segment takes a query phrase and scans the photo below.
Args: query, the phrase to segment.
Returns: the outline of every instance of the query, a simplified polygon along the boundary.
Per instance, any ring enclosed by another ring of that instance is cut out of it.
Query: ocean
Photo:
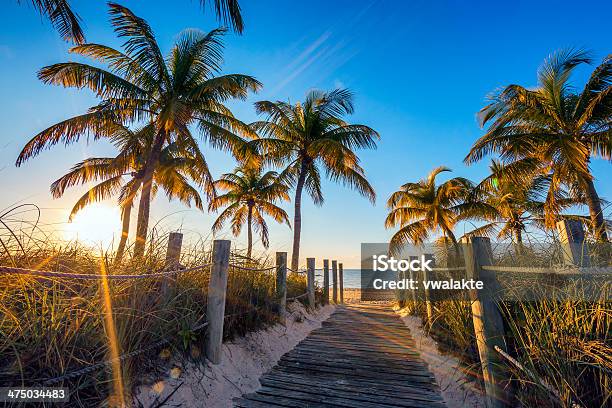
[[[343,269],[343,282],[344,288],[361,288],[361,269]],[[323,270],[315,270],[315,280],[320,287],[323,283]],[[331,268],[330,269],[329,276],[330,288],[333,282],[332,277]]]

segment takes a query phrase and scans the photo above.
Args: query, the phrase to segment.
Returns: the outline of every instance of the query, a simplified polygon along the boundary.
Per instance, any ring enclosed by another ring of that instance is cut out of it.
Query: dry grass
[[[594,283],[580,278],[564,279],[551,277],[549,281],[523,282],[516,278],[501,283],[506,289],[504,300],[498,304],[503,316],[506,331],[507,351],[528,370],[521,370],[504,360],[504,365],[508,370],[509,384],[520,406],[571,407],[574,402],[583,407],[608,407],[612,402],[612,296],[610,281],[605,279]],[[479,361],[473,328],[470,301],[465,293],[457,296],[434,302],[434,323],[429,329],[430,335],[438,341],[442,349],[459,356],[465,364],[465,371],[478,377],[480,373]],[[547,266],[558,264],[559,253],[556,245],[532,245],[523,247],[521,255],[494,247],[496,264],[511,266]],[[426,321],[426,313],[423,303],[418,303],[412,312]],[[542,380],[555,390],[556,396],[542,385]],[[599,248],[599,254],[611,252]],[[609,265],[609,257],[604,261]]]
[[[100,281],[57,278],[41,278],[19,275],[0,275],[0,386],[32,385],[110,358],[109,326],[105,321],[104,293]],[[170,284],[170,290],[162,291],[160,278],[108,281],[112,316],[120,354],[136,351],[167,338],[171,352],[192,359],[200,359],[205,331],[192,329],[206,320],[206,305],[209,270],[181,273]],[[103,256],[76,243],[62,244],[52,240],[29,240],[29,245],[14,245],[16,237],[2,240],[6,245],[0,252],[0,264],[33,269],[92,274],[100,274],[102,263],[109,274],[145,274],[163,269],[165,243],[162,238],[153,242],[144,261],[113,264],[107,254]],[[274,300],[275,272],[259,272],[230,268],[226,307],[225,337],[231,337],[278,322]],[[112,392],[111,368],[105,368],[58,383],[71,389],[71,406],[90,407],[109,403],[108,397]],[[127,393],[140,381],[141,375],[156,368],[160,350],[155,349],[123,361],[121,365],[123,383]],[[187,267],[208,263],[210,257],[210,242],[199,241],[184,252],[181,261]],[[288,274],[288,297],[306,292],[305,277]],[[260,268],[270,266],[269,259],[248,260],[234,252],[230,263],[248,267]]]

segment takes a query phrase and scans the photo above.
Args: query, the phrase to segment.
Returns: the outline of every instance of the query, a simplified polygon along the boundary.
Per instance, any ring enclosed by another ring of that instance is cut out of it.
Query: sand
[[[359,303],[361,300],[361,289],[357,288],[344,288],[344,302],[347,303]]]
[[[173,407],[212,407],[216,408],[231,407],[233,398],[254,391],[260,386],[259,379],[261,375],[273,367],[281,356],[292,349],[314,329],[321,326],[321,322],[327,319],[333,310],[333,305],[321,308],[309,314],[299,302],[289,302],[288,307],[287,326],[279,324],[265,330],[250,333],[243,337],[223,345],[222,361],[219,365],[176,362],[165,378],[161,378],[152,385],[139,386],[135,394],[135,405],[147,407],[154,406],[165,400],[164,406]]]
[[[403,322],[408,327],[415,342],[422,359],[427,363],[429,369],[433,374],[440,388],[443,397],[446,403],[449,408],[461,408],[465,407],[480,408],[485,408],[485,402],[483,393],[478,384],[469,378],[462,370],[459,360],[454,356],[443,354],[439,351],[437,342],[431,338],[423,331],[421,318],[407,314],[407,308],[395,311],[400,315]]]

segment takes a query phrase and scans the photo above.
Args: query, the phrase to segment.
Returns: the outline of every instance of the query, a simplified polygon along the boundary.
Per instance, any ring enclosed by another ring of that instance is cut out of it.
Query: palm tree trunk
[[[164,131],[160,131],[156,136],[150,153],[144,168],[143,181],[139,205],[135,246],[134,247],[134,257],[141,257],[144,253],[149,221],[151,194],[154,172],[159,160],[166,134]]]
[[[292,253],[291,268],[293,271],[297,271],[299,266],[299,255],[301,231],[301,198],[306,176],[306,164],[303,158],[296,187],[294,206],[294,232]]]
[[[117,264],[121,261],[125,250],[129,233],[130,221],[131,212],[132,206],[131,200],[129,203],[126,203],[122,210],[122,233],[120,241],[116,252],[115,261],[113,261]]]
[[[247,237],[248,239],[247,258],[251,258],[252,252],[253,239],[252,236],[252,216],[253,206],[249,204],[248,210],[247,223],[247,233],[248,233]]]
[[[444,227],[443,228],[444,233],[451,242],[455,253],[449,254],[449,266],[457,266],[461,264],[462,254],[461,248],[454,234],[450,228]]]
[[[516,228],[514,231],[516,241],[518,244],[522,244],[523,240],[522,239],[522,232],[520,228]]]
[[[608,242],[603,213],[601,206],[601,202],[597,192],[592,178],[587,179],[584,177],[583,182],[592,225],[592,227],[596,240],[600,242]]]
[[[514,229],[514,233],[516,244],[516,249],[517,255],[522,255],[524,251],[523,250],[523,246],[522,231],[520,227],[518,227]]]

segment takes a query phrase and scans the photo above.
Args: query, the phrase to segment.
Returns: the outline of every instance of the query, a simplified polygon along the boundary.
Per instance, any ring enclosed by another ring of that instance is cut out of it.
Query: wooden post
[[[323,304],[328,306],[329,302],[329,260],[324,258],[323,263]]]
[[[470,290],[473,322],[486,392],[486,407],[491,408],[498,408],[510,406],[509,398],[501,383],[507,377],[504,363],[493,347],[497,346],[505,350],[504,332],[502,316],[495,302],[494,295],[500,289],[494,272],[482,270],[483,265],[492,265],[492,252],[489,238],[482,237],[467,237],[462,240],[465,244],[464,253],[467,279],[482,280],[484,287],[482,291]]]
[[[315,258],[307,258],[307,285],[308,299],[310,307],[314,309],[316,305],[315,304]]]
[[[165,270],[174,270],[180,268],[180,257],[183,237],[183,233],[174,232],[169,233],[167,249],[165,263]],[[171,286],[172,281],[176,279],[176,276],[168,276],[163,277],[161,285],[161,289],[164,294],[168,293]]]
[[[334,304],[338,304],[338,283],[337,266],[337,262],[336,260],[332,260],[332,271],[333,291],[333,300]]]
[[[418,289],[416,289],[409,289],[411,294],[412,302],[413,304],[411,313],[414,314],[414,313],[417,309],[418,301],[417,293]],[[418,281],[418,274],[414,271],[411,269],[409,269],[409,277],[411,281],[416,282]],[[417,257],[419,256],[409,256],[409,260],[411,261],[419,258]],[[418,288],[419,283],[415,283],[416,284]]]
[[[422,273],[423,277],[423,281],[424,295],[426,307],[427,317],[429,328],[433,323],[433,307],[430,295],[430,290],[425,286],[424,282],[432,280],[431,272],[424,267]],[[431,259],[432,261],[431,263],[432,267],[435,267],[435,260],[433,254],[425,254],[425,259],[427,260]]]
[[[183,236],[183,234],[178,232],[171,232],[169,234],[167,250],[165,263],[166,269],[177,268],[180,264],[180,258]]]
[[[221,348],[222,344],[226,296],[231,242],[228,240],[215,240],[213,243],[212,264],[208,289],[207,310],[208,328],[206,337],[205,350],[206,357],[214,364],[219,364],[221,360]]]
[[[587,244],[585,242],[585,236],[582,222],[577,220],[569,220],[565,219],[557,222],[557,231],[558,231],[562,249],[564,262],[566,264],[586,267],[590,266],[590,258]]]
[[[285,325],[286,319],[286,306],[287,284],[287,252],[276,252],[276,299],[279,307],[278,311],[281,323]]]
[[[344,296],[343,277],[343,263],[339,263],[339,299],[341,304],[345,303],[344,302]]]

